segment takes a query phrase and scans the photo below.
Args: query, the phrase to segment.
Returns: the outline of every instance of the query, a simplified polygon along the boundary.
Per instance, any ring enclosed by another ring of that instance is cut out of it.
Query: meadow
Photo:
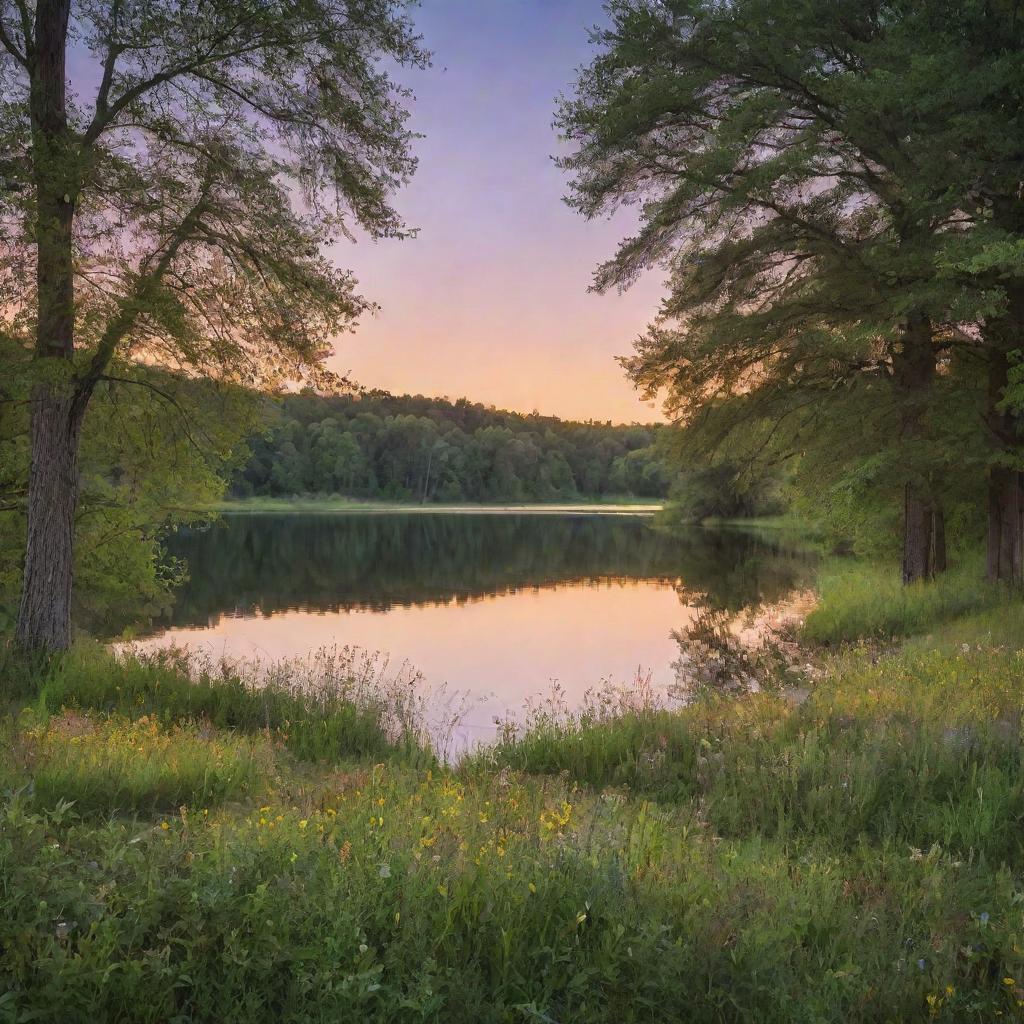
[[[304,681],[282,675],[258,682],[225,666],[188,667],[177,657],[115,659],[98,647],[82,646],[43,667],[6,655],[0,817],[0,1020],[605,1022],[654,1021],[989,1021],[1024,1017],[1024,767],[1021,756],[1021,606],[997,591],[954,600],[939,586],[893,605],[875,569],[853,564],[824,574],[819,605],[807,621],[820,674],[805,700],[780,687],[738,697],[709,691],[674,710],[639,702],[595,703],[574,714],[545,714],[451,767],[440,762],[421,733],[414,703],[341,665]]]

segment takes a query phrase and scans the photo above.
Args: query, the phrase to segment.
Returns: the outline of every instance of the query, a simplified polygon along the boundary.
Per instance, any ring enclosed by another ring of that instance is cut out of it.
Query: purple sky
[[[559,144],[551,125],[556,95],[569,89],[576,68],[590,58],[588,28],[602,19],[601,0],[424,0],[416,19],[434,59],[434,68],[405,77],[416,93],[412,126],[427,137],[418,142],[419,171],[397,202],[408,223],[421,229],[417,239],[339,245],[333,253],[340,265],[354,269],[364,294],[383,308],[376,316],[365,318],[356,334],[340,338],[332,365],[370,388],[474,399],[508,408],[582,418],[649,421],[660,417],[655,407],[642,403],[613,357],[631,352],[632,341],[656,311],[661,279],[655,271],[625,294],[594,295],[587,292],[594,266],[614,251],[616,241],[631,229],[629,217],[589,224],[562,203],[565,179],[550,159]]]

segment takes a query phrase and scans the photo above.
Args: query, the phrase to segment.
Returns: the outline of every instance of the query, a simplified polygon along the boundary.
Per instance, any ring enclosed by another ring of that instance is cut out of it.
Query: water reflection
[[[738,609],[760,601],[776,601],[798,584],[808,565],[805,557],[786,551],[780,544],[748,531],[691,529],[670,534],[653,528],[645,517],[490,515],[367,515],[230,515],[201,531],[185,531],[170,540],[169,552],[188,561],[191,577],[169,614],[154,626],[213,625],[223,613],[266,616],[284,610],[346,611],[391,609],[470,600],[536,588],[610,581],[658,581],[678,585],[684,595],[705,595],[717,608]]]
[[[807,582],[810,560],[766,537],[744,531],[691,529],[668,534],[641,517],[415,514],[343,515],[231,515],[206,530],[185,532],[172,539],[169,550],[189,563],[190,577],[170,612],[147,629],[150,645],[177,643],[218,654],[274,660],[341,643],[387,652],[394,662],[409,661],[434,685],[444,683],[477,699],[464,739],[479,738],[491,730],[494,716],[513,710],[557,681],[570,703],[604,679],[626,684],[638,674],[650,674],[654,686],[668,687],[679,651],[671,633],[686,628],[700,609],[717,608],[732,612],[781,599]]]

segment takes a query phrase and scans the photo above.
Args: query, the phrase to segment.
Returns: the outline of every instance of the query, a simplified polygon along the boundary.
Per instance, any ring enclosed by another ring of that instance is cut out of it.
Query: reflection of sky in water
[[[692,615],[670,583],[617,581],[603,584],[564,585],[546,589],[529,588],[460,605],[452,603],[393,608],[384,612],[358,609],[326,612],[282,611],[267,617],[222,616],[211,628],[178,628],[145,642],[145,647],[173,643],[221,655],[279,660],[326,646],[350,644],[389,653],[393,667],[404,659],[421,672],[429,685],[447,684],[449,690],[469,694],[473,702],[457,738],[468,744],[493,735],[493,716],[520,710],[527,698],[548,693],[556,680],[570,703],[577,703],[586,691],[607,678],[616,683],[631,683],[639,672],[651,672],[655,685],[666,686],[672,679],[671,663],[679,652],[669,633],[687,624]]]
[[[668,534],[638,516],[345,514],[229,516],[208,530],[172,537],[171,551],[188,562],[191,577],[167,617],[151,624],[145,647],[174,643],[214,655],[271,662],[305,657],[318,649],[347,646],[386,653],[394,672],[404,662],[423,675],[427,689],[467,695],[471,703],[458,742],[485,740],[494,734],[494,716],[520,712],[528,699],[547,696],[556,682],[569,707],[604,681],[627,687],[641,674],[661,689],[671,682],[678,649],[670,634],[687,626],[700,599],[735,612],[763,600],[774,601],[797,585],[808,561],[747,533],[691,529]]]

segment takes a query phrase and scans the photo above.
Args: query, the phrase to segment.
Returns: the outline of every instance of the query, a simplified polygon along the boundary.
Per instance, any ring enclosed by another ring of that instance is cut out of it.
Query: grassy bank
[[[1024,639],[1024,604],[1011,590],[986,582],[981,557],[968,557],[933,582],[903,586],[899,572],[892,565],[852,560],[835,560],[825,563],[819,574],[820,601],[804,625],[804,638],[813,643],[834,645],[862,640],[897,640],[915,636],[929,636],[959,622],[960,635],[966,638],[986,637],[994,642]]]
[[[1021,1018],[1024,1005],[1024,768],[1021,751],[1023,656],[1003,620],[1020,605],[969,604],[950,610],[946,598],[930,597],[932,637],[883,653],[852,649],[826,657],[824,675],[805,701],[765,692],[741,698],[707,696],[678,711],[593,709],[567,719],[538,718],[527,731],[446,770],[425,749],[412,704],[344,664],[303,677],[280,674],[261,685],[223,666],[193,667],[190,681],[180,660],[124,661],[84,648],[41,673],[9,659],[0,674],[8,703],[0,762],[0,1020],[508,1022],[785,1021],[984,1021]],[[854,585],[831,607],[833,638],[851,629]],[[925,622],[890,610],[884,622]]]

